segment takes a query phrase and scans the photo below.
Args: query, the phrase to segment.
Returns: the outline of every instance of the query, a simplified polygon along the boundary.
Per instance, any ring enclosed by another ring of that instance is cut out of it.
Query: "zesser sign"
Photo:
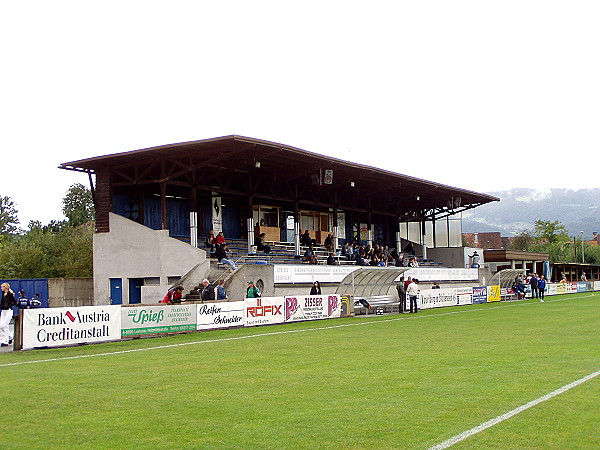
[[[117,340],[121,339],[121,307],[117,305],[99,306],[33,309],[23,310],[23,350],[41,347],[54,347],[85,343],[94,343],[106,341]]]

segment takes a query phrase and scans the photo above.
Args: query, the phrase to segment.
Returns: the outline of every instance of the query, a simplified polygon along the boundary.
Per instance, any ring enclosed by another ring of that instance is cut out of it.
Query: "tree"
[[[530,251],[530,247],[534,242],[534,238],[531,234],[529,230],[523,230],[518,233],[516,237],[512,238],[510,241],[510,249],[524,251]]]
[[[5,235],[12,234],[18,231],[18,227],[19,221],[17,215],[18,212],[15,208],[15,206],[11,198],[7,196],[3,196],[5,197],[0,197],[0,234]]]
[[[66,195],[63,199],[63,205],[62,212],[68,220],[68,224],[73,227],[75,227],[94,220],[95,214],[91,191],[83,185],[79,183],[75,183],[69,188]]]
[[[566,229],[558,220],[553,221],[535,220],[535,235],[540,239],[552,244],[569,241],[570,238]]]

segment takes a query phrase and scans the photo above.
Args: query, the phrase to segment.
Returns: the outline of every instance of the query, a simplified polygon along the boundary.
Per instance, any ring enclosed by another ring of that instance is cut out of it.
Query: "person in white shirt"
[[[413,306],[414,304],[414,313],[418,313],[417,306],[417,299],[419,294],[418,279],[413,278],[411,282],[407,287],[406,294],[409,298],[410,304],[410,313],[413,313]]]

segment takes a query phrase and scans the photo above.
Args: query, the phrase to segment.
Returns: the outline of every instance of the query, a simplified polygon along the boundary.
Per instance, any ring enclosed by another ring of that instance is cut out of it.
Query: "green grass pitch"
[[[530,300],[427,310],[414,314],[360,317],[255,328],[215,331],[70,348],[0,354],[0,374],[6,385],[0,398],[6,432],[0,436],[0,448],[389,448],[426,449],[600,370],[600,292],[549,297],[544,304]],[[456,444],[454,448],[556,448],[600,448],[600,376],[588,381]]]

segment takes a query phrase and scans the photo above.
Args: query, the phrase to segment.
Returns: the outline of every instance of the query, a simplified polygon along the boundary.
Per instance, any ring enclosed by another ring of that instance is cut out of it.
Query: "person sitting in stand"
[[[219,232],[215,239],[215,242],[216,246],[225,244],[226,241],[225,240],[223,232]]]
[[[265,243],[265,233],[260,233],[258,237],[257,246],[257,250],[262,251],[266,254],[270,253],[272,251],[271,250],[270,246]]]
[[[210,248],[210,254],[214,253],[215,249],[215,238],[214,231],[211,229],[207,235],[205,244],[207,248]]]
[[[261,293],[259,289],[255,286],[253,281],[248,281],[248,286],[246,292],[246,298],[257,298],[261,297]]]
[[[329,252],[333,251],[333,238],[332,234],[328,234],[324,241],[324,245]]]
[[[432,287],[430,288],[433,289],[441,289],[441,288],[438,282],[434,282]]]
[[[176,286],[175,288],[168,290],[168,291],[165,296],[161,302],[162,303],[167,303],[171,304],[180,303],[183,301],[183,292],[184,288],[181,286]]]
[[[237,269],[235,265],[232,261],[227,258],[228,249],[227,244],[226,244],[217,245],[215,252],[215,255],[218,261],[222,264],[227,264],[231,269],[235,271]]]
[[[412,242],[409,241],[407,245],[404,250],[404,253],[406,253],[410,254],[415,255],[415,251]]]
[[[333,253],[329,253],[329,255],[327,259],[327,265],[336,265],[336,261]]]
[[[304,234],[301,235],[300,240],[301,244],[305,246],[310,246],[312,242],[312,238],[310,237],[309,230],[306,230]]]

